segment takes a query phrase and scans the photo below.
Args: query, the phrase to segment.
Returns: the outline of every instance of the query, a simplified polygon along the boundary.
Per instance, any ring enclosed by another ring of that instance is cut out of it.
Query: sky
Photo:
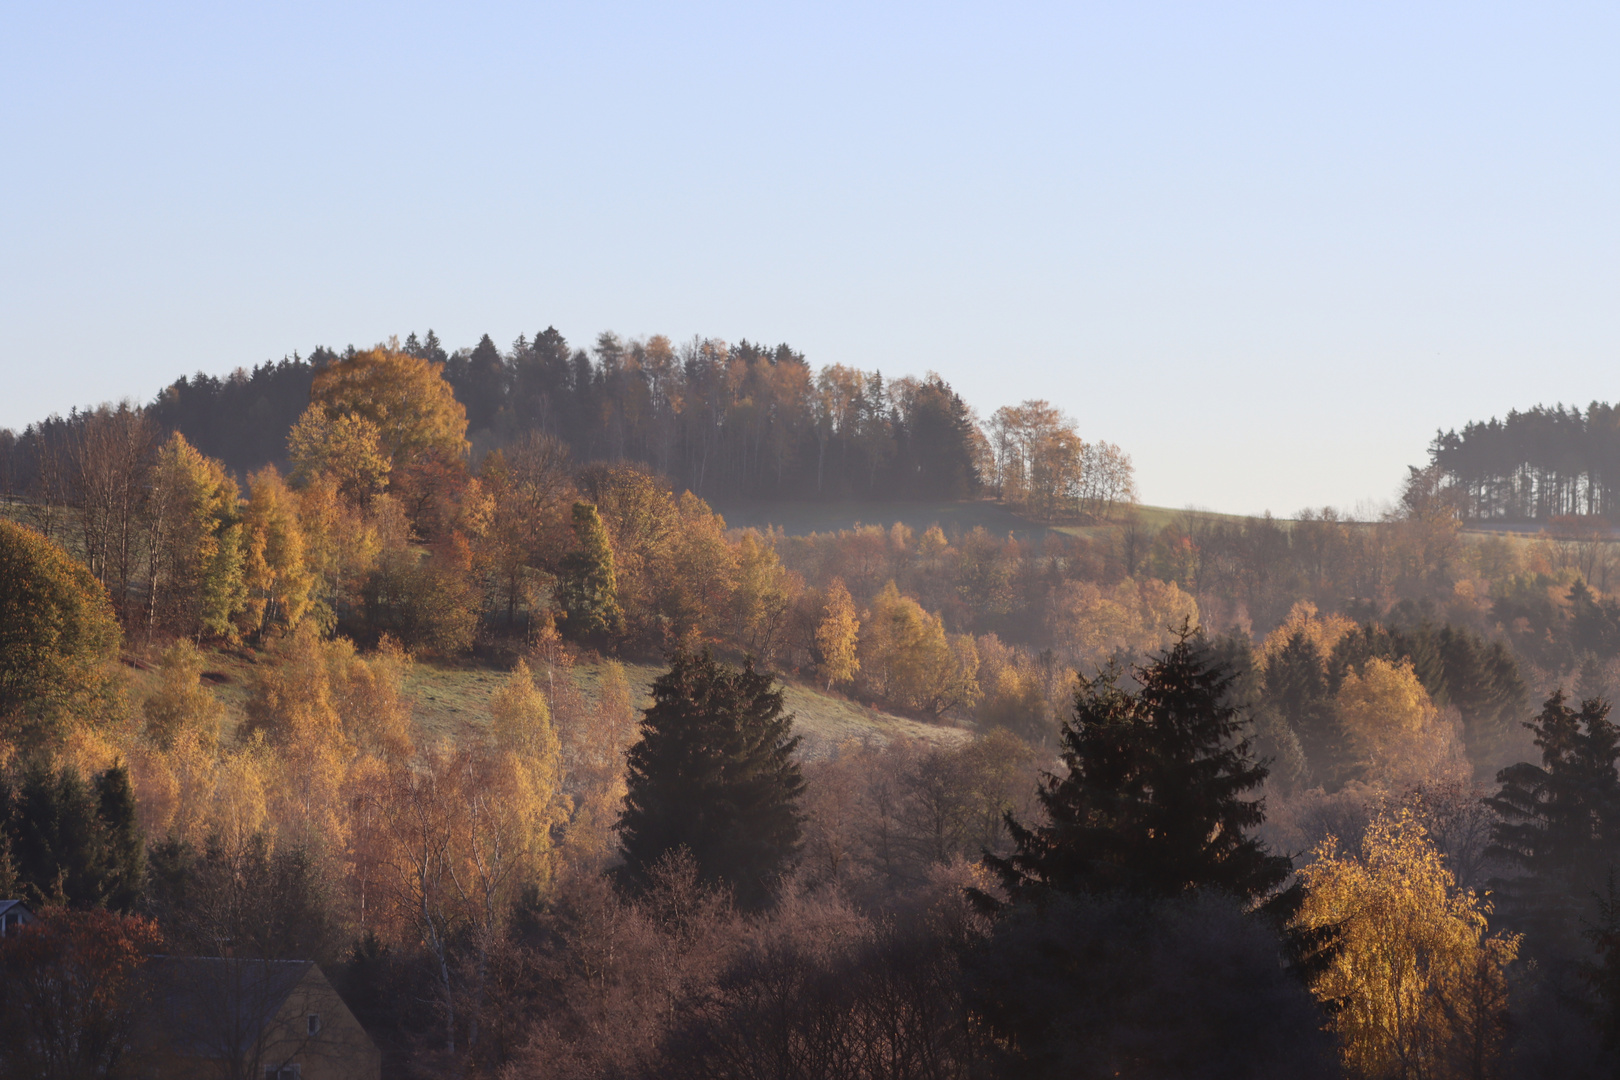
[[[1620,398],[1620,6],[1609,4],[1042,3],[500,4],[30,4],[0,3],[0,427],[124,395],[145,401],[177,376],[433,329],[452,347],[555,327],[579,346],[601,333],[787,341],[814,363],[944,375],[981,414],[1042,397],[1133,456],[1144,502],[1249,513],[1388,501],[1437,430],[1536,404]]]

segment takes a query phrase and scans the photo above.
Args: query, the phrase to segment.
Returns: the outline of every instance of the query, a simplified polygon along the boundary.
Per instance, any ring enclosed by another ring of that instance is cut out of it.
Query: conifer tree
[[[1014,902],[1037,899],[1044,894],[1125,892],[1167,898],[1192,890],[1214,889],[1246,902],[1265,901],[1284,907],[1298,897],[1275,893],[1290,873],[1291,863],[1246,834],[1264,820],[1264,800],[1243,798],[1265,780],[1267,768],[1253,759],[1243,731],[1246,721],[1230,698],[1231,673],[1216,663],[1204,641],[1184,627],[1176,642],[1149,664],[1134,670],[1141,689],[1133,693],[1119,685],[1121,672],[1114,667],[1080,684],[1073,719],[1065,721],[1059,738],[1066,775],[1046,777],[1039,795],[1047,822],[1028,826],[1007,818],[1016,849],[1006,858],[987,859]]]
[[[1595,898],[1601,895],[1609,873],[1620,861],[1620,779],[1615,766],[1620,753],[1620,730],[1608,720],[1609,704],[1601,699],[1587,699],[1576,712],[1560,690],[1551,697],[1530,726],[1543,759],[1540,766],[1523,761],[1498,772],[1499,792],[1486,803],[1502,817],[1493,830],[1492,853],[1525,873],[1496,883],[1503,908],[1520,919],[1532,950],[1573,951],[1584,919],[1595,914]]]
[[[1325,664],[1317,646],[1304,631],[1295,633],[1268,663],[1265,676],[1266,700],[1283,715],[1296,735],[1315,782],[1331,790],[1337,788],[1343,781],[1348,762],[1346,737],[1333,706],[1327,683]]]
[[[623,614],[619,604],[613,554],[606,529],[595,505],[579,501],[573,505],[573,526],[579,549],[564,558],[558,588],[558,596],[568,617],[567,628],[574,637],[614,636],[622,632]]]
[[[740,670],[718,661],[706,650],[698,655],[675,653],[668,671],[652,684],[653,705],[644,712],[640,740],[629,750],[626,803],[618,824],[627,880],[632,887],[643,886],[659,861],[683,848],[689,852],[703,880],[730,885],[743,907],[758,907],[767,900],[771,883],[797,847],[802,832],[798,801],[804,785],[794,753],[800,739],[792,734],[792,714],[783,714],[784,698],[771,675],[755,671],[750,658]]]

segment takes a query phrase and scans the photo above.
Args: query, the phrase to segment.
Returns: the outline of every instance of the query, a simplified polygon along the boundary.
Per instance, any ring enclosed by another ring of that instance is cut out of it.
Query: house
[[[381,1063],[378,1049],[314,962],[231,958],[154,957],[151,968],[150,997],[139,1018],[124,1072],[133,1080],[212,1080],[216,1078],[251,1078],[255,1080],[380,1080]]]
[[[9,900],[0,900],[0,938],[15,932],[18,928],[36,921],[36,915],[20,900],[13,899]]]

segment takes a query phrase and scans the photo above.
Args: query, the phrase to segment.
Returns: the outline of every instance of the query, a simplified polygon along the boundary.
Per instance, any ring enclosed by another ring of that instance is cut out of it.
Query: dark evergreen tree
[[[104,835],[109,877],[106,906],[119,911],[133,910],[141,895],[144,876],[145,842],[138,823],[136,800],[127,767],[120,762],[96,776],[94,784],[97,804],[97,815]]]
[[[731,886],[741,906],[758,907],[767,901],[773,882],[799,844],[802,823],[797,804],[804,783],[793,755],[800,739],[792,734],[792,715],[783,713],[783,696],[771,675],[754,671],[751,658],[740,670],[718,661],[707,650],[697,655],[678,653],[652,687],[653,704],[643,714],[640,740],[629,750],[626,801],[618,825],[624,859],[624,878],[634,889],[644,884],[659,861],[683,848],[690,853],[703,880]]]
[[[1478,775],[1488,775],[1507,760],[1504,756],[1513,727],[1526,710],[1527,692],[1511,654],[1501,643],[1487,645],[1478,635],[1468,629],[1446,625],[1435,636],[1444,676],[1444,698],[1436,702],[1453,705],[1459,709],[1467,751]]]
[[[1212,889],[1246,902],[1288,905],[1278,892],[1292,870],[1290,858],[1272,854],[1248,833],[1264,820],[1264,799],[1243,797],[1261,785],[1268,770],[1251,756],[1245,719],[1230,699],[1231,672],[1217,664],[1203,639],[1184,629],[1177,642],[1147,665],[1134,670],[1140,690],[1123,689],[1117,668],[1082,682],[1073,719],[1064,723],[1059,739],[1066,775],[1046,777],[1039,794],[1047,821],[1027,826],[1008,816],[1015,851],[1005,858],[987,858],[1013,902],[1036,900],[1045,894],[1128,892],[1171,897],[1191,890]]]
[[[466,407],[469,430],[475,431],[491,429],[507,395],[508,373],[505,360],[489,335],[485,333],[470,353],[460,351],[447,362],[444,375],[454,389],[456,397]]]
[[[1008,1077],[1134,1076],[1245,1075],[1256,1068],[1291,1075],[1330,1075],[1325,1041],[1254,1027],[1232,1042],[1230,1009],[1299,1016],[1298,1031],[1318,1031],[1321,1019],[1302,982],[1286,978],[1285,965],[1303,972],[1320,956],[1328,935],[1279,934],[1303,897],[1299,887],[1283,888],[1292,866],[1247,834],[1264,820],[1263,800],[1245,797],[1264,781],[1268,769],[1252,757],[1230,667],[1220,663],[1218,651],[1184,629],[1178,642],[1135,672],[1139,690],[1122,688],[1117,668],[1084,682],[1059,738],[1066,775],[1046,777],[1040,793],[1047,821],[1030,827],[1008,818],[1015,849],[1008,858],[986,857],[1011,902],[975,897],[999,917],[989,940],[968,958],[967,995],[974,1013],[990,1033],[990,1058]]]
[[[0,804],[17,880],[27,898],[37,903],[60,903],[76,908],[106,907],[128,911],[141,895],[144,845],[136,823],[134,798],[125,769],[120,765],[95,776],[90,783],[71,765],[53,769],[40,763],[25,768],[17,785],[0,785]]]
[[[1543,760],[1540,766],[1522,761],[1499,772],[1500,791],[1486,802],[1502,818],[1493,829],[1492,853],[1522,873],[1496,881],[1500,909],[1527,933],[1527,945],[1534,950],[1569,955],[1577,953],[1583,920],[1590,920],[1610,872],[1620,863],[1620,777],[1615,770],[1620,751],[1620,731],[1607,719],[1609,704],[1596,698],[1584,701],[1576,712],[1559,690],[1530,725]]]
[[[1304,632],[1296,632],[1269,662],[1265,672],[1264,700],[1286,720],[1294,733],[1310,770],[1311,780],[1331,790],[1336,790],[1344,781],[1350,762],[1348,743],[1329,691],[1324,661],[1315,645]]]

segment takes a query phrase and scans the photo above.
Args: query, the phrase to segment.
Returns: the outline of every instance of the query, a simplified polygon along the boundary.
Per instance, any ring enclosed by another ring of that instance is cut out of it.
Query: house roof
[[[253,1041],[275,1019],[292,991],[317,967],[313,962],[257,959],[153,956],[151,1005],[166,1028],[172,1049],[189,1056],[228,1057],[238,1048]]]
[[[8,900],[0,900],[0,916],[3,916],[19,908],[31,916],[34,914],[21,899],[10,899]]]

